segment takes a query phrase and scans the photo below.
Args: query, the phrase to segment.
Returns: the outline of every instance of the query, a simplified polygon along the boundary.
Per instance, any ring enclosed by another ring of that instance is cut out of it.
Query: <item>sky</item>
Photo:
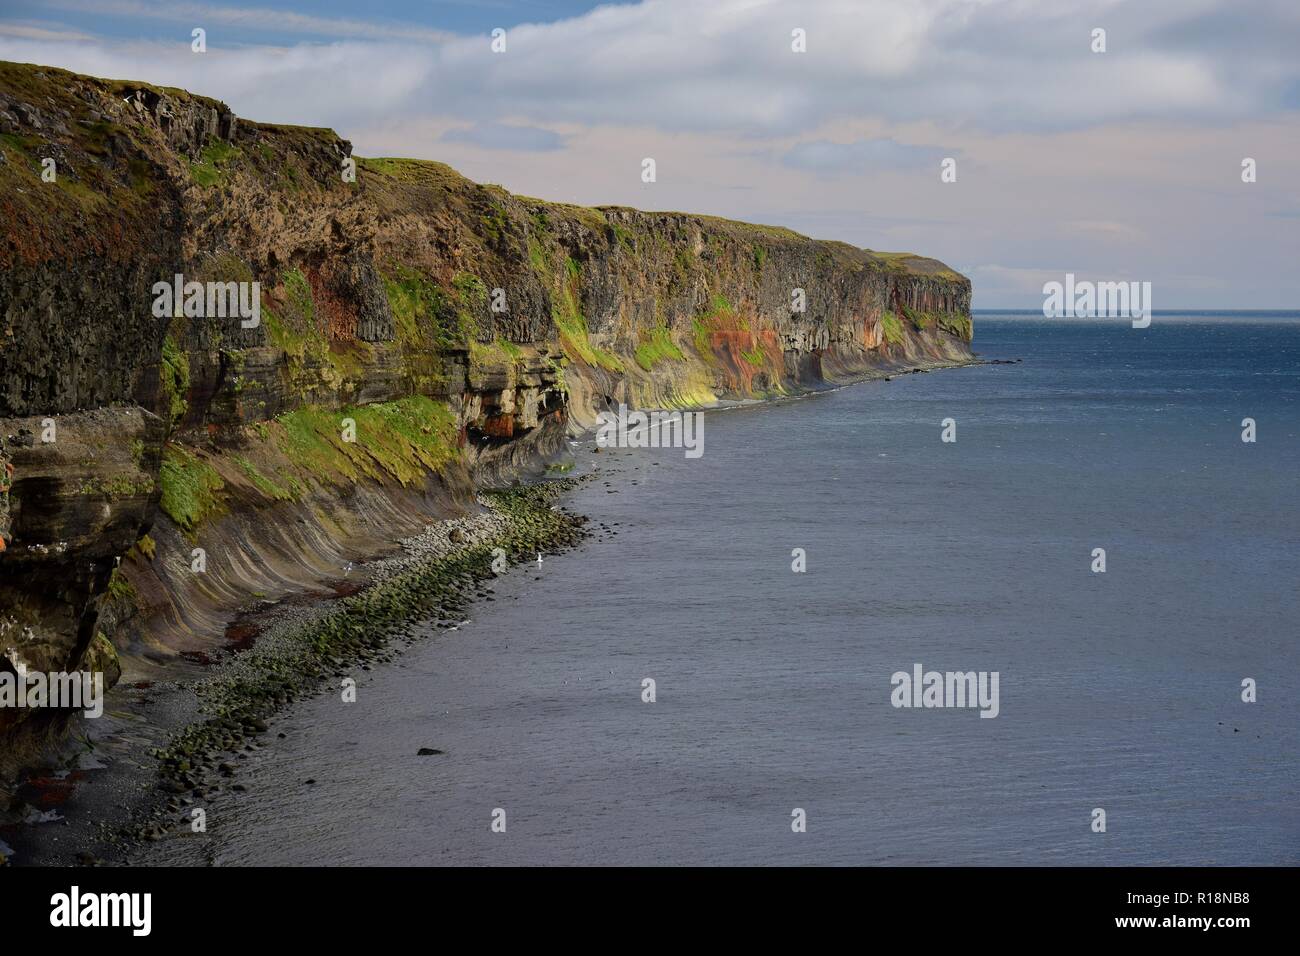
[[[0,7],[0,58],[181,87],[218,98],[250,120],[334,127],[363,156],[405,156],[445,161],[473,179],[556,201],[697,212],[778,225],[864,247],[934,256],[972,278],[976,308],[1042,308],[1044,283],[1052,280],[1150,281],[1155,309],[1300,309],[1300,1],[1284,0],[665,0],[599,5],[571,0],[413,2],[409,0],[226,3],[153,0],[6,0]],[[656,182],[642,182],[642,160],[655,159]],[[206,30],[206,52],[192,51],[193,29]],[[1243,183],[1242,162],[1253,158],[1256,181]],[[940,177],[945,159],[955,160],[955,182]],[[492,31],[504,30],[504,51],[492,50]],[[1105,51],[1097,51],[1094,31],[1105,30]]]

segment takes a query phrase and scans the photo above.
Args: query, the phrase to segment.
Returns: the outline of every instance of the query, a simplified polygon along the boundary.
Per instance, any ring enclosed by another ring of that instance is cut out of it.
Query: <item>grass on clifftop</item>
[[[617,242],[629,251],[635,248],[631,234],[607,215],[624,213],[684,220],[712,230],[721,230],[750,248],[755,272],[763,271],[768,252],[759,242],[815,242],[807,236],[785,227],[746,222],[714,216],[683,212],[638,210],[620,206],[580,206],[514,194],[513,199],[525,205],[534,220],[538,215],[569,219],[596,233],[612,228]],[[441,191],[469,195],[472,190],[497,190],[502,196],[509,195],[498,187],[481,186],[467,179],[450,166],[433,161],[386,157],[378,158],[355,157],[360,168],[403,184],[436,188]],[[828,265],[833,260],[862,263],[864,251],[890,272],[930,275],[959,281],[961,276],[937,262],[908,252],[886,253],[863,250],[841,243],[825,243],[818,256]],[[503,224],[498,213],[479,213],[484,235],[489,239],[500,237]]]
[[[379,175],[387,176],[403,183],[444,188],[469,186],[473,184],[449,165],[435,161],[384,157],[378,158],[369,158],[354,156],[360,168]]]
[[[937,260],[907,252],[885,252],[873,250],[865,250],[888,271],[899,274],[925,275],[952,281],[961,281],[963,277]]]

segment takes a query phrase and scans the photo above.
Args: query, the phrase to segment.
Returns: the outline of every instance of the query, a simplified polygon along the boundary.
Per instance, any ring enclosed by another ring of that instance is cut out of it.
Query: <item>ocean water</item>
[[[208,833],[160,850],[231,864],[1288,864],[1300,863],[1300,546],[1300,314],[1157,316],[1147,331],[1119,323],[976,315],[976,351],[1023,362],[909,375],[773,405],[706,414],[704,457],[688,461],[679,450],[575,450],[580,468],[602,471],[567,503],[618,532],[504,575],[467,625],[417,645],[393,665],[361,674],[356,704],[326,695],[296,707],[241,776],[250,789],[211,808]],[[999,711],[893,708],[891,675],[920,663],[926,670],[999,672]],[[957,442],[940,442],[942,419],[956,419]],[[791,572],[793,548],[806,549],[807,573]],[[1257,680],[1257,703],[1241,701],[1243,678]],[[1257,421],[1258,441],[1241,441],[1244,417]],[[1089,570],[1096,547],[1106,549],[1106,573]],[[1093,808],[1106,810],[1106,832],[1092,832]],[[641,701],[643,678],[656,681],[656,702]],[[806,811],[807,832],[792,832],[793,809]],[[494,809],[505,810],[505,833],[490,830]]]

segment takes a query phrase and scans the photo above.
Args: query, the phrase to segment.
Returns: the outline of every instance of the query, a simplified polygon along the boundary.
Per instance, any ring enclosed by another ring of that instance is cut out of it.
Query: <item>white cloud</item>
[[[0,35],[29,40],[46,41],[90,41],[94,39],[91,35],[53,25],[45,25],[33,23],[6,23],[0,22]]]
[[[90,75],[145,81],[182,88],[226,101],[241,116],[259,121],[331,126],[344,133],[351,124],[380,113],[411,116],[414,102],[435,105],[429,91],[429,66],[420,47],[343,41],[329,44],[221,48],[210,45],[207,53],[191,53],[188,41],[171,44],[147,41],[120,43],[86,42],[41,42],[0,36],[0,59],[51,65]]]
[[[832,0],[803,4],[733,0],[661,0],[602,7],[572,19],[509,28],[506,53],[492,53],[487,36],[461,37],[394,26],[260,9],[184,3],[161,6],[136,0],[60,0],[64,6],[151,14],[189,22],[202,19],[270,29],[373,39],[322,45],[296,44],[265,70],[260,49],[224,50],[210,34],[208,55],[191,55],[186,37],[142,57],[139,44],[101,43],[93,62],[99,72],[213,87],[218,95],[244,94],[243,110],[281,115],[284,101],[312,102],[332,93],[345,119],[372,78],[377,87],[370,108],[457,115],[480,123],[520,114],[540,125],[569,122],[770,135],[810,129],[829,120],[874,116],[898,123],[921,115],[944,125],[996,130],[1071,128],[1138,118],[1234,119],[1273,112],[1300,85],[1300,66],[1275,46],[1256,56],[1248,49],[1218,50],[1180,35],[1178,26],[1216,5],[1158,0],[1124,4],[1085,0],[1070,6],[1014,0]],[[88,58],[60,45],[9,38],[0,50],[7,57],[83,63]],[[1110,53],[1093,54],[1088,45],[1091,25],[1106,24]],[[791,52],[790,31],[797,26],[807,32],[807,53]],[[1254,15],[1263,21],[1286,17],[1285,8],[1264,4]]]
[[[1128,242],[1145,241],[1149,238],[1144,230],[1130,223],[1120,222],[1112,220],[1096,220],[1082,219],[1069,221],[1062,224],[1066,229],[1107,241],[1124,241]]]
[[[489,149],[530,152],[554,151],[563,148],[564,138],[554,131],[532,126],[500,123],[478,123],[470,126],[453,128],[443,134],[440,141],[447,143],[464,143]]]
[[[782,156],[782,162],[788,167],[834,173],[861,173],[884,169],[917,169],[929,164],[937,170],[939,162],[949,153],[938,147],[901,143],[891,138],[837,142],[818,139],[797,143]]]

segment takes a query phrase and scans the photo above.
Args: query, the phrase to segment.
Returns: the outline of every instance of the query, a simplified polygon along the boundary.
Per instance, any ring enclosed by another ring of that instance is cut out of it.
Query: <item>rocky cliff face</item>
[[[351,157],[350,145],[328,130],[265,125],[236,118],[224,104],[184,92],[12,63],[0,68],[0,668],[114,670],[114,646],[137,672],[218,642],[234,609],[337,578],[339,569],[436,517],[471,509],[473,482],[495,482],[563,450],[563,436],[611,405],[702,408],[720,399],[769,397],[890,370],[970,361],[969,282],[934,260],[816,241],[786,230],[686,214],[558,205],[471,183],[440,163]],[[210,308],[157,308],[156,282],[259,285],[257,322]],[[0,711],[0,734],[29,714]]]

